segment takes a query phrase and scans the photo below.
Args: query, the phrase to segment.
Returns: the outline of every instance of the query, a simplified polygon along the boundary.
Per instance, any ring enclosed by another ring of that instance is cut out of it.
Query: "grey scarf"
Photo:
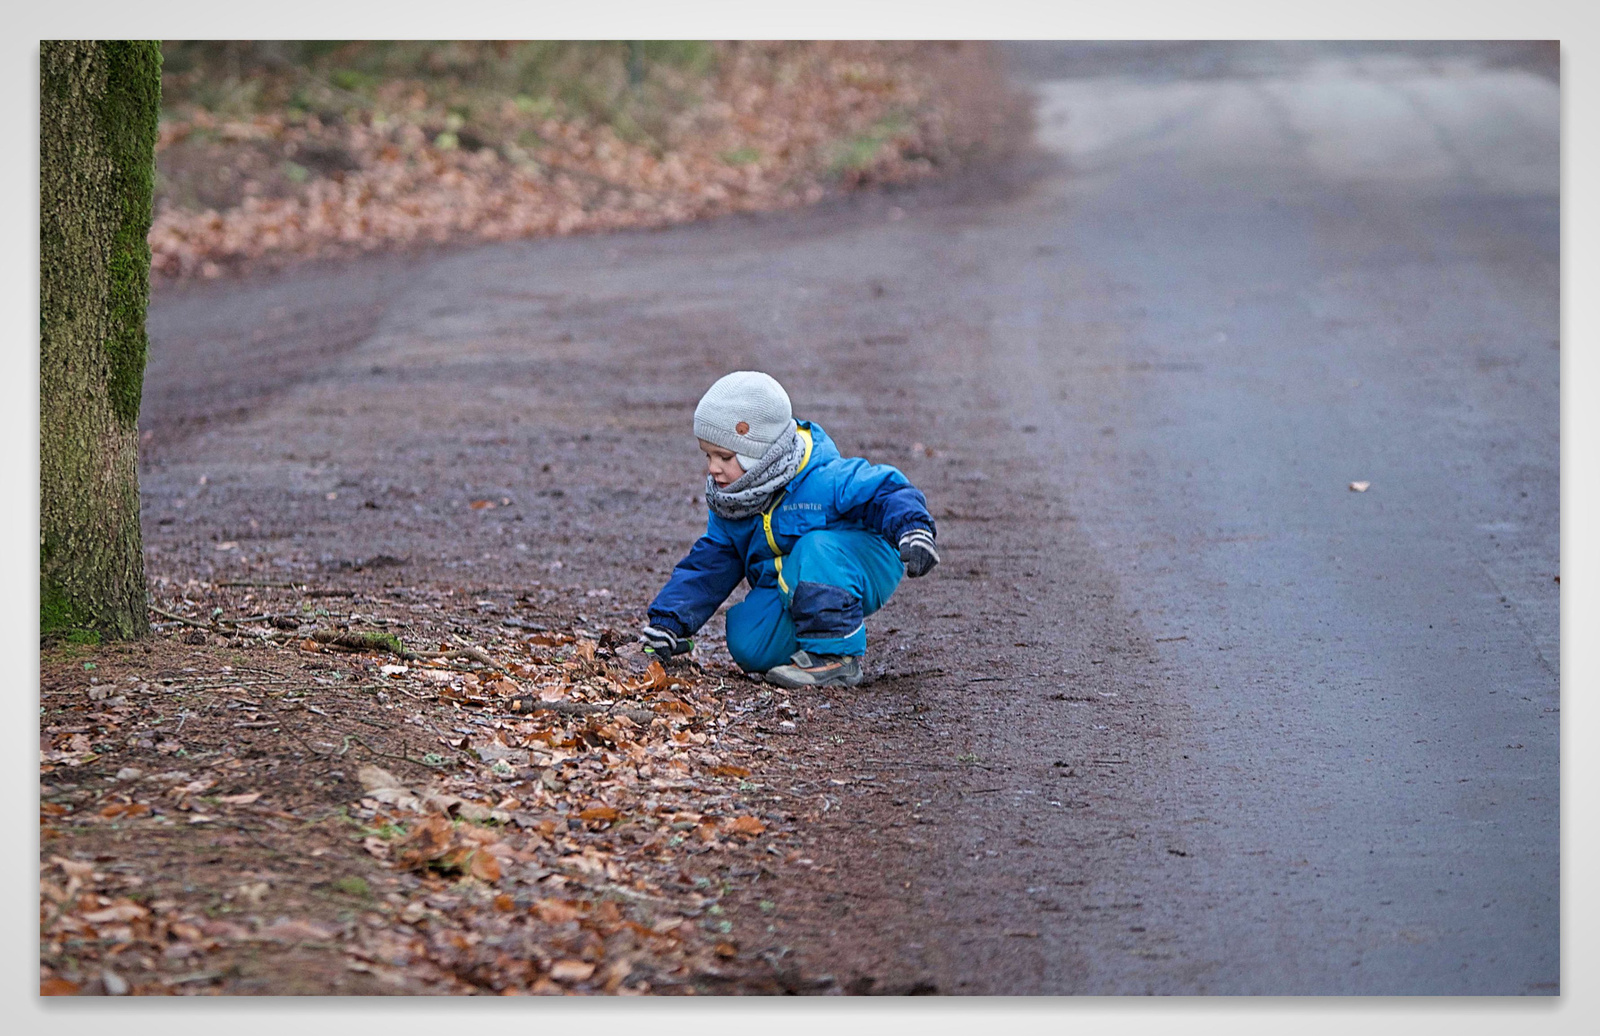
[[[805,443],[798,433],[797,425],[792,422],[788,432],[777,439],[762,456],[755,466],[725,488],[719,488],[709,474],[706,479],[706,501],[712,512],[727,520],[739,520],[762,512],[773,502],[800,467],[804,454]]]

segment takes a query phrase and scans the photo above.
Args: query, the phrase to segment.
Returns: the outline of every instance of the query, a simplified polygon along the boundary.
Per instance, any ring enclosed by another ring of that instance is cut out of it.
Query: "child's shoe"
[[[812,655],[801,649],[792,656],[791,664],[779,666],[767,671],[764,675],[766,681],[779,687],[790,688],[837,686],[854,686],[862,682],[863,674],[860,656],[830,655]]]

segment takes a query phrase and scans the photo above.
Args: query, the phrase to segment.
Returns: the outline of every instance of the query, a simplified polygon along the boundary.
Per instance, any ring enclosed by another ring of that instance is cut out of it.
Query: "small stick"
[[[340,731],[344,736],[353,740],[375,755],[407,762],[427,768],[436,772],[447,772],[447,768],[434,765],[406,755],[399,755],[374,748],[358,735],[348,733]]]
[[[618,715],[625,716],[635,722],[647,725],[660,717],[650,710],[626,707],[609,706],[590,703],[560,702],[545,702],[523,698],[513,698],[511,702],[511,713],[520,715],[536,711],[547,711],[566,716],[599,714]]]
[[[442,651],[414,651],[407,649],[395,634],[385,633],[327,631],[313,631],[312,640],[333,647],[356,651],[380,651],[389,653],[408,661],[423,659],[447,659],[466,658],[481,663],[501,672],[507,669],[481,648],[470,646]]]
[[[465,658],[476,661],[502,672],[507,671],[505,667],[496,661],[483,649],[473,646],[469,646],[464,648],[441,651],[426,651],[408,652],[408,657],[419,659],[447,659]]]
[[[299,589],[301,584],[292,583],[245,581],[225,581],[212,584],[217,587],[238,588],[263,588],[286,589]]]
[[[150,611],[182,624],[206,630],[210,630],[214,628],[212,624],[199,622],[165,610],[151,604],[147,606]]]

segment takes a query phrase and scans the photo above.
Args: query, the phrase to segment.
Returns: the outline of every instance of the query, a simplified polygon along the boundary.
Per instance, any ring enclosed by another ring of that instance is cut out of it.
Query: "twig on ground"
[[[462,658],[473,660],[502,672],[507,671],[505,667],[496,661],[487,652],[480,648],[469,646],[469,647],[444,651],[429,651],[409,652],[409,657],[417,659],[433,659],[446,660]]]
[[[223,581],[212,585],[223,588],[262,588],[285,589],[301,589],[304,584],[277,582],[243,581]]]
[[[312,633],[312,639],[327,646],[353,651],[387,652],[407,661],[422,660],[446,660],[463,658],[478,662],[500,672],[507,672],[506,668],[481,648],[474,646],[438,651],[414,651],[406,648],[396,635],[389,633],[321,630]]]
[[[430,769],[435,772],[447,772],[447,768],[429,763],[421,759],[415,758],[408,755],[391,753],[375,748],[358,735],[341,732],[340,733],[354,741],[375,755],[383,757],[407,762]]]
[[[282,715],[276,707],[270,704],[269,695],[263,695],[263,710],[270,712],[277,718],[278,728],[287,732],[304,747],[315,756],[326,756],[332,754],[331,750],[326,751],[315,748],[307,741],[290,725],[281,720]]]
[[[408,659],[412,655],[394,634],[369,632],[324,630],[313,631],[311,639],[324,645],[353,651],[384,652]]]
[[[160,608],[152,604],[146,605],[150,611],[181,624],[205,630],[214,630],[214,624],[196,621]]]
[[[582,715],[601,714],[625,716],[635,722],[647,725],[661,717],[650,710],[592,703],[572,702],[547,702],[520,697],[511,699],[510,712],[520,715],[536,711],[547,711],[562,715]]]

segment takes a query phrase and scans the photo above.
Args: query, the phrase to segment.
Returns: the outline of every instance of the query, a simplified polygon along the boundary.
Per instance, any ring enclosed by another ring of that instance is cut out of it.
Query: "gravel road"
[[[822,812],[807,851],[827,869],[795,877],[771,916],[740,916],[781,957],[854,993],[1553,994],[1559,992],[1558,95],[1548,47],[1017,44],[1009,53],[1039,97],[1037,161],[944,185],[660,232],[510,244],[162,291],[152,306],[143,481],[151,575],[180,578],[224,571],[336,571],[387,554],[397,578],[490,593],[537,589],[551,606],[631,624],[704,521],[689,414],[700,392],[727,369],[764,368],[849,452],[900,465],[933,502],[944,565],[903,589],[873,623],[867,688],[797,697],[797,734],[773,739],[766,779],[812,790]],[[726,658],[716,618],[700,640],[706,659]]]

